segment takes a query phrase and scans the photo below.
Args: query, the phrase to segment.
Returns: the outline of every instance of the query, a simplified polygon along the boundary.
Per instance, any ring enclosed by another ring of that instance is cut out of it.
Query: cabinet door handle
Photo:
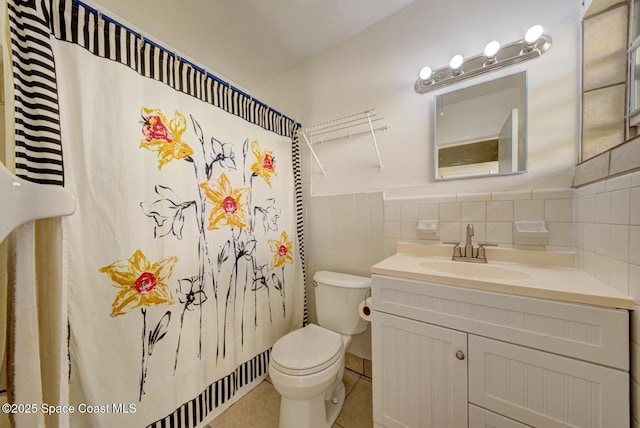
[[[458,350],[455,355],[458,360],[463,360],[465,359],[465,355],[463,351],[459,350]]]

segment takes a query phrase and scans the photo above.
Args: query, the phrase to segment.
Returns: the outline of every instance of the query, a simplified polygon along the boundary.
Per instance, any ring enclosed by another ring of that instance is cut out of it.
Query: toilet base
[[[325,399],[325,394],[321,394],[310,400],[301,401],[288,398],[281,396],[279,425],[278,428],[330,428],[336,420],[344,404],[346,392],[344,382],[340,381],[329,399]]]
[[[327,417],[329,428],[333,425],[337,418],[343,406],[345,399],[346,393],[346,389],[344,383],[340,380],[339,384],[334,392],[332,399],[325,400],[325,409]]]

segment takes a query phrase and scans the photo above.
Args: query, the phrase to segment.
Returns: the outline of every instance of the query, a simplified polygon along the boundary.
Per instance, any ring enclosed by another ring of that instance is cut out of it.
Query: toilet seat
[[[297,376],[309,375],[323,370],[335,363],[341,356],[343,352],[343,337],[339,334],[314,324],[310,324],[305,327],[292,332],[279,339],[274,345],[271,352],[271,363],[273,368],[285,374]]]

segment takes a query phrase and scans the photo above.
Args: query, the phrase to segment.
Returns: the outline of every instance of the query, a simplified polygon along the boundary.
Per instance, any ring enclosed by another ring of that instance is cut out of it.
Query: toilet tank
[[[314,274],[315,305],[318,320],[318,324],[328,329],[342,334],[353,335],[365,331],[368,323],[359,316],[358,305],[366,298],[371,282],[370,278],[326,271],[319,271]]]

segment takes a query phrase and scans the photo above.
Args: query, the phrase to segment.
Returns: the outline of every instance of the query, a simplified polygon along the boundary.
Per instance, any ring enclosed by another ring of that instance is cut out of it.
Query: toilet
[[[318,325],[311,324],[282,336],[273,346],[270,357],[269,374],[272,384],[281,397],[279,428],[331,428],[345,402],[345,387],[342,381],[345,365],[345,353],[353,335],[363,332],[367,327],[367,322],[359,316],[358,304],[365,299],[370,286],[370,278],[319,270],[314,276],[315,296]]]

